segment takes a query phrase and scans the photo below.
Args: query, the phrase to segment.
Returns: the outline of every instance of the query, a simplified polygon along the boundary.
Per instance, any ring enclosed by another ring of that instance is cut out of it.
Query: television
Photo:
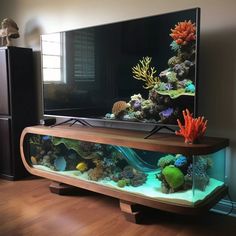
[[[198,60],[200,23],[200,8],[195,8],[175,12],[101,25],[94,26],[61,32],[41,35],[41,56],[42,62],[43,96],[44,115],[57,117],[74,118],[117,123],[148,124],[168,127],[177,126],[177,119],[183,120],[182,110],[187,109],[196,117],[197,105]]]

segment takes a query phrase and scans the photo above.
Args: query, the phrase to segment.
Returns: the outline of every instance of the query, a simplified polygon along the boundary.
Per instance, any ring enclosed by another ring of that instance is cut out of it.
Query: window
[[[42,41],[41,39],[42,45],[42,58],[43,78],[44,82],[49,83],[65,83],[65,77],[63,73],[64,73],[62,69],[63,67],[63,50],[64,52],[63,41],[64,39],[60,33],[53,33],[55,34],[42,35]]]

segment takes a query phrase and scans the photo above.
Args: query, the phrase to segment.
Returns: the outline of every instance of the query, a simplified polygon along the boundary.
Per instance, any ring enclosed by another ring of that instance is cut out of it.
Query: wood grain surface
[[[62,137],[72,139],[106,144],[130,147],[144,150],[155,151],[166,153],[174,153],[172,154],[180,153],[187,156],[196,155],[202,155],[212,153],[217,151],[228,146],[229,144],[229,140],[224,138],[203,137],[199,144],[188,144],[184,143],[184,139],[181,137],[171,133],[159,133],[154,135],[147,139],[143,139],[148,133],[143,131],[121,130],[118,129],[104,128],[84,127],[77,125],[71,127],[68,125],[62,125],[53,127],[43,126],[39,125],[25,128],[21,136],[22,141],[27,133],[46,135],[49,135],[57,137]]]
[[[43,179],[33,179],[12,182],[4,180],[0,180],[0,210],[1,214],[0,221],[0,235],[9,236],[42,236],[46,235],[69,236],[71,235],[76,236],[150,236],[210,236],[208,235],[221,236],[223,235],[232,236],[236,235],[236,218],[223,215],[219,215],[211,212],[196,217],[190,216],[183,216],[146,208],[142,224],[135,224],[128,222],[120,212],[119,203],[117,199],[94,193],[87,191],[81,191],[79,194],[71,196],[63,196],[52,194],[49,190],[50,181]]]

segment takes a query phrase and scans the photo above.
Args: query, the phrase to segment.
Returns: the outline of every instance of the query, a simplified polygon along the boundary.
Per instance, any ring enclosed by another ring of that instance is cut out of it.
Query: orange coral
[[[118,101],[114,103],[112,109],[112,113],[116,116],[117,116],[122,112],[126,110],[129,106],[125,101]]]
[[[199,139],[201,137],[205,134],[207,124],[207,120],[204,121],[204,117],[193,118],[191,113],[190,113],[188,109],[184,110],[183,111],[183,115],[185,123],[184,126],[181,123],[179,119],[177,120],[180,130],[175,132],[177,136],[178,135],[183,136],[185,139],[185,143],[196,143]]]
[[[173,30],[172,28],[171,31],[172,32],[170,35],[178,45],[186,45],[188,42],[196,40],[196,30],[195,23],[192,23],[190,19],[189,21],[179,22],[178,23]]]

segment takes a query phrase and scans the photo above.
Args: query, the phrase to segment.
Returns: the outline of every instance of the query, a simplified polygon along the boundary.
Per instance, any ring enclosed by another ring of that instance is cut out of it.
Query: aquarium
[[[185,156],[180,153],[173,154],[142,150],[123,146],[110,145],[44,135],[33,134],[29,134],[28,163],[33,168],[58,175],[65,176],[77,180],[104,186],[110,189],[150,199],[154,201],[159,201],[175,205],[188,206],[196,206],[209,197],[214,195],[225,183],[225,149],[206,155]]]
[[[200,25],[200,8],[195,8],[175,12],[101,25],[61,32],[41,35],[41,47],[44,111],[44,115],[69,117],[94,120],[98,123],[115,124],[127,122],[132,122],[133,126],[143,123],[148,125],[173,126],[177,125],[177,119],[183,120],[182,110],[187,109],[196,116],[197,105],[198,57]]]

